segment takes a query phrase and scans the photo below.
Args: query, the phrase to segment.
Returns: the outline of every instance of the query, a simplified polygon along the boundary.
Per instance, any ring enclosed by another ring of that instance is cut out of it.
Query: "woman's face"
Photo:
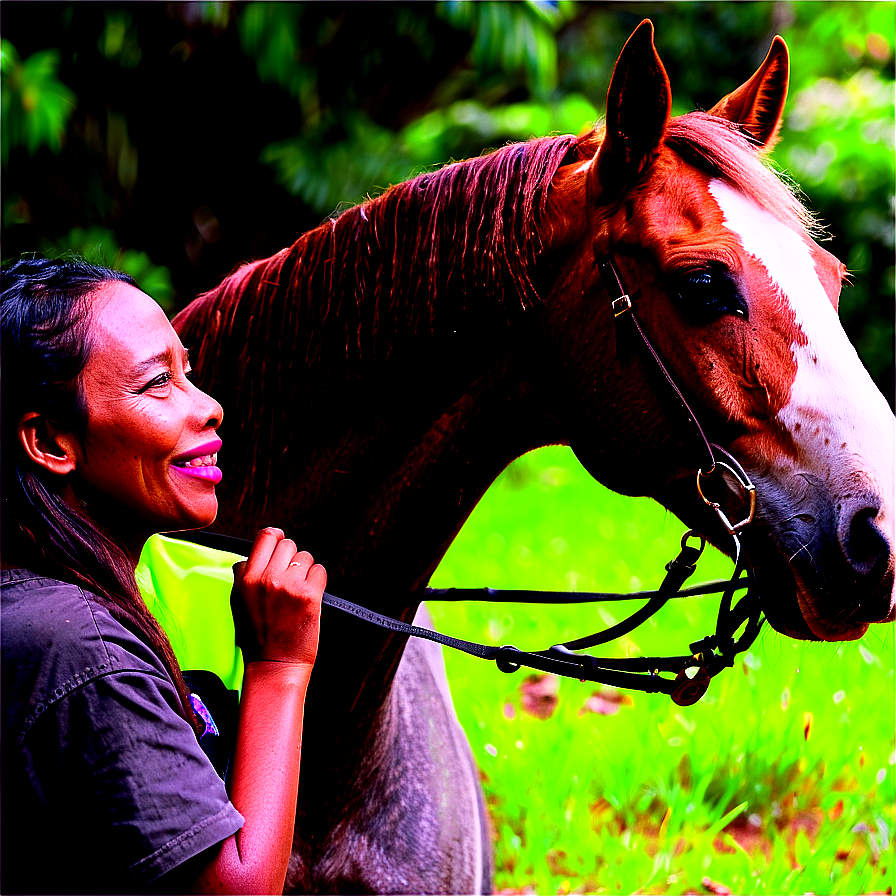
[[[91,332],[92,350],[81,379],[87,407],[87,423],[84,438],[78,441],[76,465],[71,478],[73,489],[97,519],[126,542],[136,543],[157,532],[207,527],[218,513],[215,486],[221,479],[216,455],[221,443],[216,434],[224,413],[219,403],[190,383],[188,355],[161,308],[153,299],[127,283],[116,282],[103,285],[92,298]]]

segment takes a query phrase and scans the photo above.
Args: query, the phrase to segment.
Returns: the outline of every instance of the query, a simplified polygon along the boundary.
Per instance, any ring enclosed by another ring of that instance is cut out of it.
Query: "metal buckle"
[[[623,294],[611,302],[611,307],[614,313],[614,317],[618,317],[627,311],[632,308],[632,301],[628,294]]]
[[[721,461],[716,461],[709,473],[705,473],[701,470],[697,470],[697,489],[700,496],[707,505],[714,510],[727,532],[732,535],[752,522],[756,507],[756,494],[755,487],[745,472]],[[718,467],[722,467],[730,472],[744,492],[749,502],[749,513],[744,519],[736,523],[732,523],[722,509],[720,504],[707,498],[702,489],[701,482],[701,477],[707,477],[715,473]]]
[[[684,668],[679,672],[674,681],[675,686],[670,695],[673,702],[680,706],[688,706],[697,703],[704,695],[708,689],[711,680],[710,676],[704,665],[699,665],[693,678],[689,677]]]
[[[680,543],[681,549],[684,550],[688,545],[688,541],[692,538],[696,538],[700,540],[700,545],[698,549],[698,559],[702,554],[706,545],[706,540],[704,536],[692,529],[688,529],[682,536]]]

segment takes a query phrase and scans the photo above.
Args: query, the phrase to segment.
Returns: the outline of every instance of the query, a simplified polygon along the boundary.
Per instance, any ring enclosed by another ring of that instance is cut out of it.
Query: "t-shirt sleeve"
[[[179,697],[171,681],[160,674],[143,670],[118,670],[95,678],[46,707],[27,734],[25,754],[33,780],[43,794],[47,807],[71,832],[83,832],[85,854],[104,868],[103,878],[121,881],[136,890],[239,830],[244,820],[229,801],[224,784],[200,747],[190,725],[178,714]],[[53,805],[54,794],[65,794],[65,805]]]

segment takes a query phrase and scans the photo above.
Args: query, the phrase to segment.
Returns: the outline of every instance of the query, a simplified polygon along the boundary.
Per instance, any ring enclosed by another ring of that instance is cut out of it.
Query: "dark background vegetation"
[[[800,185],[832,236],[830,247],[853,270],[854,282],[844,293],[841,316],[864,361],[888,398],[893,401],[894,232],[893,219],[893,7],[891,3],[597,3],[549,2],[337,3],[45,3],[4,1],[0,10],[2,45],[2,252],[4,261],[30,250],[58,254],[71,249],[129,270],[168,310],[176,310],[242,262],[274,253],[341,207],[428,168],[515,140],[555,132],[578,132],[601,115],[612,65],[627,36],[645,15],[657,25],[657,44],[671,77],[676,113],[709,106],[752,74],[776,32],[786,37],[792,53],[792,80],[785,127],[774,160]]]

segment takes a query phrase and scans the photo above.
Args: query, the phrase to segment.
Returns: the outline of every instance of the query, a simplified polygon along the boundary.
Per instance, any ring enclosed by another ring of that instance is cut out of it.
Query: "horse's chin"
[[[764,611],[769,624],[779,633],[796,640],[822,641],[833,642],[859,640],[868,629],[868,623],[854,623],[823,618],[815,607],[810,591],[797,573],[791,569],[787,588],[767,593],[765,589],[760,589]]]
[[[837,642],[842,641],[858,640],[864,635],[868,628],[867,624],[857,625],[844,625],[821,620],[815,615],[803,610],[803,605],[801,600],[801,611],[804,617],[794,624],[794,619],[786,620],[773,613],[766,616],[771,626],[779,633],[796,640]]]
[[[801,614],[807,625],[817,640],[831,642],[857,640],[863,637],[868,628],[868,623],[851,623],[821,618],[815,610],[797,576],[797,597]]]

